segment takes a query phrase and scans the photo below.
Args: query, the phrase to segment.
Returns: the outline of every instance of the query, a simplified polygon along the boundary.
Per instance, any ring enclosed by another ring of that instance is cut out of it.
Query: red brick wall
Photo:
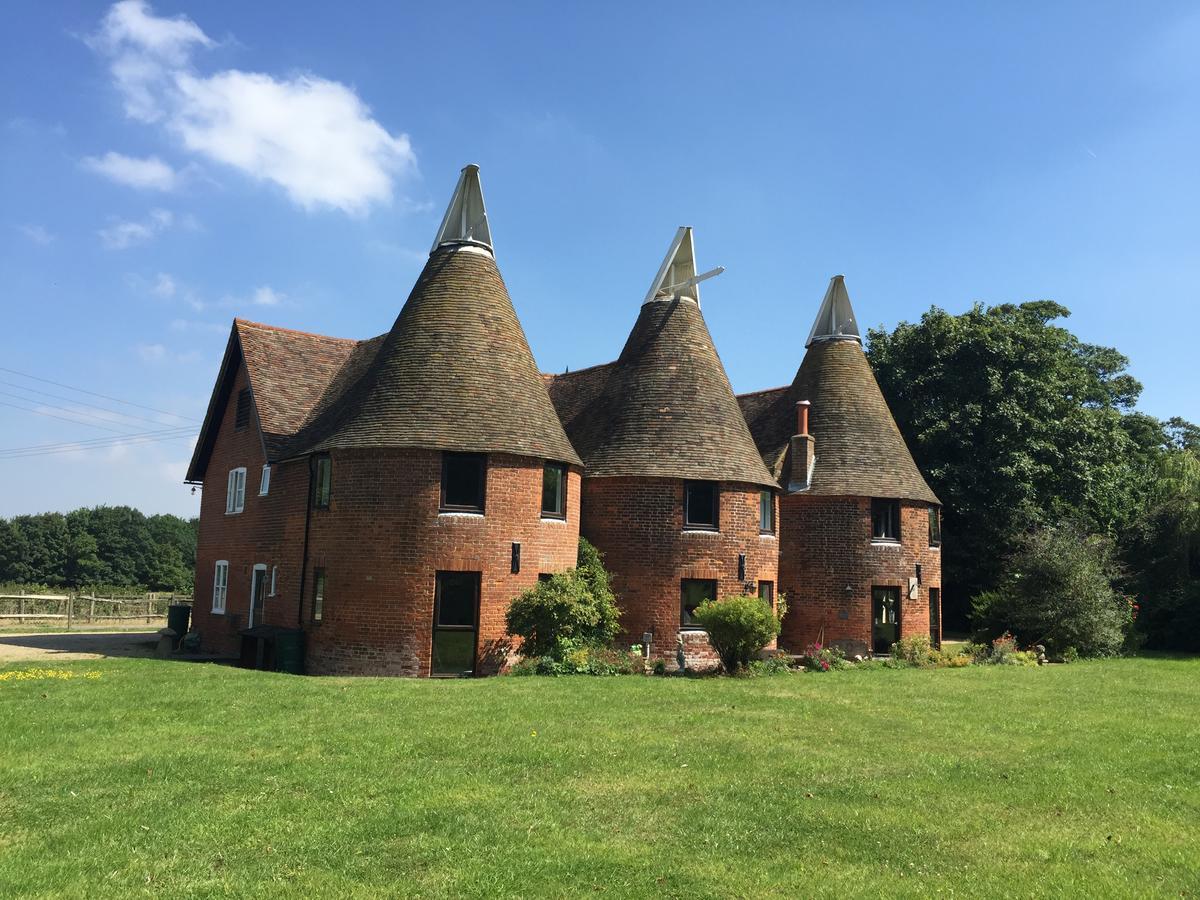
[[[580,475],[576,468],[568,472],[566,521],[544,520],[540,514],[543,460],[489,453],[484,515],[439,514],[442,453],[435,451],[383,450],[334,450],[331,508],[312,512],[309,573],[304,619],[311,617],[311,569],[324,566],[327,576],[323,622],[309,627],[308,666],[313,673],[429,675],[436,571],[481,572],[478,672],[497,672],[508,659],[511,647],[505,631],[504,614],[515,595],[536,584],[539,572],[558,572],[576,565],[579,529]],[[511,542],[521,542],[521,573],[511,574]]]
[[[871,498],[815,496],[803,493],[783,496],[780,501],[780,589],[788,593],[789,611],[783,622],[780,645],[796,653],[815,640],[842,646],[850,654],[869,651],[872,632],[872,587],[897,587],[901,591],[900,636],[929,633],[929,588],[941,589],[940,550],[928,546],[928,505],[910,501],[901,501],[901,544],[876,544],[871,541]],[[916,564],[923,566],[916,600],[907,599],[909,578],[916,576]]]
[[[622,613],[622,642],[641,643],[643,632],[653,631],[652,657],[674,661],[678,636],[683,635],[689,666],[711,666],[716,659],[703,632],[680,630],[681,579],[692,578],[717,580],[719,597],[744,593],[744,583],[737,578],[738,554],[746,554],[746,582],[754,582],[754,594],[759,580],[777,582],[778,544],[776,536],[759,534],[759,487],[725,482],[720,488],[719,532],[683,531],[683,481],[679,479],[619,477],[584,478],[582,534],[602,551]]]
[[[316,673],[429,675],[436,571],[480,571],[479,671],[497,671],[509,655],[503,616],[512,597],[536,583],[539,572],[558,572],[575,565],[579,532],[580,470],[568,471],[566,521],[542,520],[540,513],[543,461],[490,453],[484,516],[439,515],[441,455],[438,451],[369,450],[334,451],[331,508],[312,511],[302,618],[300,612],[301,573],[309,482],[308,460],[273,466],[269,495],[258,497],[263,453],[256,426],[234,430],[236,394],[246,384],[244,369],[238,374],[205,477],[198,541],[193,620],[206,650],[236,656],[248,618],[253,565],[278,567],[277,596],[265,599],[263,622],[307,629],[307,670]],[[228,470],[243,465],[248,469],[245,508],[242,514],[225,515]],[[230,561],[225,615],[211,613],[215,561]],[[311,623],[312,570],[324,566],[327,580],[322,624]],[[522,543],[521,573],[511,575],[511,543]]]

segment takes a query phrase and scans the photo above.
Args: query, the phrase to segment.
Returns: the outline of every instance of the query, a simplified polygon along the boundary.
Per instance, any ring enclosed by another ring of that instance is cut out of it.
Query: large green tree
[[[1048,300],[988,307],[978,305],[958,316],[933,307],[916,323],[902,323],[893,330],[873,329],[868,333],[868,357],[911,452],[945,505],[944,583],[949,624],[964,626],[969,598],[998,584],[1004,561],[1013,554],[1023,533],[1070,518],[1091,533],[1114,536],[1132,527],[1158,454],[1167,438],[1161,423],[1131,411],[1142,387],[1127,371],[1128,359],[1115,349],[1085,343],[1056,322],[1069,316],[1067,308]]]

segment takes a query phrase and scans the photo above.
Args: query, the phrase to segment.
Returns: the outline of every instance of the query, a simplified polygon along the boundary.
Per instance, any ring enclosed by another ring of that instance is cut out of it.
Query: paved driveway
[[[29,661],[46,663],[56,661],[96,659],[106,657],[153,657],[158,636],[156,631],[142,632],[89,633],[83,632],[61,633],[0,634],[0,663]]]

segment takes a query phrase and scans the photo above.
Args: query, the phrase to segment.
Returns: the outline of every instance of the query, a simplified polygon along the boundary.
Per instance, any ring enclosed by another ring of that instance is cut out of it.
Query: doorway
[[[872,648],[875,654],[887,654],[891,652],[891,646],[899,640],[900,632],[900,589],[896,587],[874,587],[872,591],[873,613]]]
[[[263,609],[266,591],[267,568],[265,564],[256,564],[254,567],[251,588],[251,600],[248,627],[263,624],[264,613]]]
[[[431,675],[445,677],[467,677],[475,674],[480,588],[480,572],[437,572],[436,582],[432,644]]]
[[[929,595],[930,644],[935,649],[941,650],[941,632],[940,617],[941,611],[940,588],[929,588]]]

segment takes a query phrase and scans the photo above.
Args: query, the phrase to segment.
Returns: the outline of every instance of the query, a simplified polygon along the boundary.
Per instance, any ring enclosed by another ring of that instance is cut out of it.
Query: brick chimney
[[[791,439],[791,461],[788,482],[789,493],[809,489],[813,464],[815,460],[815,439],[809,434],[808,419],[810,402],[806,400],[796,402],[796,432]]]

